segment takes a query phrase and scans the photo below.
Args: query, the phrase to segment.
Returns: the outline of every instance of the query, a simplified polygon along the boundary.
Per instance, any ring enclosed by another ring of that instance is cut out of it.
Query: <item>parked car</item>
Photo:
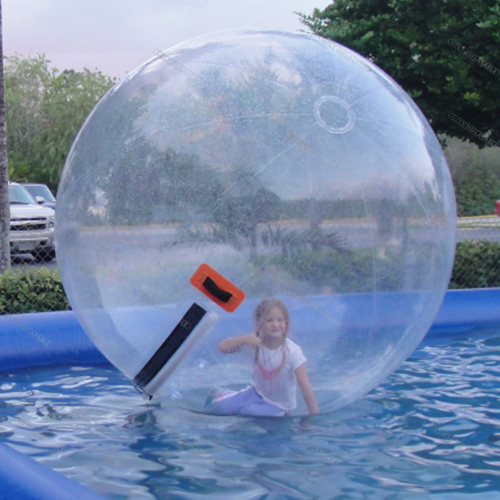
[[[28,183],[24,183],[26,184],[21,184],[33,197],[40,204],[47,207],[55,210],[56,200],[49,188],[45,184]]]
[[[9,182],[10,222],[10,230],[9,237],[11,254],[30,253],[38,262],[43,261],[51,261],[55,256],[54,229],[54,221],[55,213],[53,209],[39,205],[29,192],[18,183]]]

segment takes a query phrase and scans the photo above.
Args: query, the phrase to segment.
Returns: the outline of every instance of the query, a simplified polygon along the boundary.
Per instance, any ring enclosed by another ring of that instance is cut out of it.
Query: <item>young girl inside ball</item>
[[[301,348],[288,337],[290,322],[289,312],[285,304],[277,298],[266,298],[259,303],[254,312],[255,329],[250,334],[228,338],[219,344],[218,349],[224,353],[233,353],[245,350],[251,357],[254,366],[253,385],[238,392],[224,391],[209,396],[210,409],[212,413],[263,416],[287,416],[296,406],[296,385],[298,385],[311,415],[318,413],[318,406],[308,378],[305,364],[306,360]]]

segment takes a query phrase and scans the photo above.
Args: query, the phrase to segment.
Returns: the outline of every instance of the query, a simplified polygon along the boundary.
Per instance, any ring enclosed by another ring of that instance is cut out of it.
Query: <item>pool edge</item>
[[[56,364],[87,364],[107,363],[106,358],[100,353],[87,336],[71,310],[60,312],[38,313],[4,316],[0,317],[0,330],[4,347],[0,352],[0,371],[28,366],[40,366]],[[95,493],[76,482],[22,454],[0,442],[0,498],[22,500],[62,500],[78,498],[80,500],[105,500],[105,498]],[[454,335],[480,327],[492,325],[500,325],[500,288],[451,290],[446,293],[437,316],[426,336]]]

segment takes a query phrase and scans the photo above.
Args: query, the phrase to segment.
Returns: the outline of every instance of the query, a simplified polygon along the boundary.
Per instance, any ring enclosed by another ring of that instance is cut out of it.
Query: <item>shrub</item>
[[[387,291],[396,290],[401,287],[402,272],[393,272],[398,258],[398,254],[374,254],[371,250],[357,249],[322,249],[308,252],[294,252],[290,255],[276,255],[270,260],[273,264],[286,270],[294,277],[317,286],[331,285],[338,293],[365,292],[370,290],[371,284],[366,282],[367,277],[371,276],[371,269],[376,268],[378,276],[377,291]],[[480,241],[461,241],[457,245],[452,275],[449,286],[450,289],[471,288],[500,287],[500,243],[486,240]],[[413,286],[425,286],[416,281]]]
[[[58,270],[51,270],[43,268],[29,268],[15,271],[11,270],[7,271],[0,276],[0,314],[12,314],[69,310],[70,306],[63,288]]]
[[[272,260],[273,264],[285,268],[297,278],[310,281],[318,285],[334,285],[337,292],[364,291],[363,280],[367,274],[367,266],[373,266],[373,255],[365,250],[355,252],[338,249],[322,249],[307,253],[293,251],[291,255],[276,255]],[[71,309],[62,285],[58,270],[50,270],[46,268],[27,268],[22,270],[6,271],[0,278],[0,314],[13,314],[67,310]],[[476,241],[458,241],[452,275],[449,286],[450,289],[495,287],[500,287],[500,243],[486,240]],[[399,275],[381,272],[383,278],[378,284],[378,290],[397,288]],[[385,265],[390,272],[389,263],[383,259],[377,258],[379,267],[383,270]]]
[[[486,240],[478,241],[461,241],[457,243],[456,253],[452,275],[449,286],[450,289],[471,288],[500,287],[500,243]]]
[[[374,255],[372,250],[358,249],[323,248],[310,251],[293,251],[287,255],[279,254],[269,260],[272,264],[287,271],[293,277],[317,287],[330,286],[338,293],[365,292],[371,290],[371,279],[373,267],[377,268],[379,279],[377,286],[378,291],[385,291],[397,289],[400,285],[401,275],[390,271],[395,266],[389,255]]]
[[[493,213],[496,199],[498,198],[500,191],[500,182],[493,168],[489,165],[479,164],[463,169],[454,181],[458,216],[466,216],[489,215]]]

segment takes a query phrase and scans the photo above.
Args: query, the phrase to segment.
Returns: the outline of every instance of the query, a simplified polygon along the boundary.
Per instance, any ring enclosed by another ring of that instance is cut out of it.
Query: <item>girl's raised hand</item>
[[[245,342],[248,346],[258,348],[261,344],[261,339],[257,336],[255,332],[251,332],[253,333],[248,334],[245,339]]]

